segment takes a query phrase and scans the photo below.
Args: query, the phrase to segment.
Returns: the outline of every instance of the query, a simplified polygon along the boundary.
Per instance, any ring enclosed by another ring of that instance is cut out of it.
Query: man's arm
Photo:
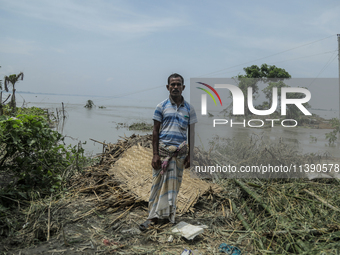
[[[161,168],[161,161],[159,155],[159,132],[161,124],[161,122],[154,120],[153,135],[152,146],[153,144],[153,152],[152,167],[156,170]]]
[[[195,124],[191,124],[190,126],[189,124],[188,135],[189,151],[187,156],[184,162],[184,164],[185,168],[191,167],[190,166],[190,158],[191,154],[192,156],[194,155],[194,151],[195,135]]]

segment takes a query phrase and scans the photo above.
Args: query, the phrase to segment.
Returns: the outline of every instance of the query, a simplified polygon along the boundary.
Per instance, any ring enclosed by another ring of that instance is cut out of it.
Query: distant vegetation
[[[88,100],[85,106],[83,107],[91,109],[92,107],[96,106],[92,100]],[[103,109],[107,107],[102,106],[98,106],[98,108]]]
[[[337,139],[337,136],[340,132],[340,120],[337,118],[332,118],[331,121],[331,125],[334,130],[332,132],[328,133],[325,134],[330,146],[334,144]]]
[[[94,102],[92,100],[88,100],[85,106],[83,107],[87,108],[91,108],[90,109],[94,106],[95,106]]]
[[[4,77],[4,79],[5,91],[7,92],[9,91],[8,86],[10,83],[12,86],[12,94],[10,102],[10,106],[11,106],[13,112],[15,113],[16,111],[16,106],[15,91],[16,93],[15,85],[19,80],[23,80],[24,75],[23,72],[18,73],[20,74],[14,74],[7,76]]]
[[[0,80],[0,116],[3,115],[3,110],[5,103],[9,98],[11,95],[11,99],[9,105],[11,109],[13,114],[16,112],[16,108],[15,91],[16,93],[15,85],[20,79],[23,80],[23,77],[24,75],[21,71],[18,75],[14,74],[7,76],[4,77],[4,88],[6,92],[10,92],[9,91],[8,85],[11,84],[12,86],[12,94],[7,97],[8,98],[3,101],[2,100],[2,80]]]
[[[145,131],[149,131],[153,130],[153,125],[145,123],[146,122],[141,122],[137,123],[133,123],[133,124],[129,126],[129,130],[134,130]]]
[[[238,82],[238,87],[242,90],[244,97],[244,102],[245,116],[249,116],[253,114],[250,111],[247,106],[248,100],[247,96],[249,96],[247,92],[249,87],[251,87],[253,92],[253,99],[258,97],[259,89],[258,82],[269,83],[262,91],[268,101],[265,101],[261,104],[254,107],[259,110],[265,110],[270,108],[272,104],[272,92],[273,88],[277,88],[278,95],[278,99],[280,100],[281,94],[281,88],[290,86],[284,83],[284,80],[291,78],[291,76],[285,69],[277,67],[273,65],[262,64],[261,67],[254,65],[247,67],[243,68],[246,74],[239,75],[233,78]],[[307,119],[303,113],[294,105],[287,105],[287,112],[286,119],[295,119],[299,125],[303,124]],[[291,99],[294,98],[303,98],[305,95],[301,93],[288,93],[287,97]],[[277,109],[273,114],[274,117],[280,117],[280,114]],[[302,104],[307,108],[312,107],[307,103]],[[228,112],[228,108],[223,111]]]

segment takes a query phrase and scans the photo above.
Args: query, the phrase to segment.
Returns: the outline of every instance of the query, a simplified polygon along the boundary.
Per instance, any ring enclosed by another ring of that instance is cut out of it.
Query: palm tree
[[[23,72],[18,73],[20,74],[13,74],[9,76],[5,76],[4,79],[4,83],[6,92],[8,92],[8,84],[11,83],[13,88],[12,93],[11,102],[10,100],[10,105],[12,108],[13,112],[17,111],[16,110],[15,92],[15,83],[18,82],[19,79],[23,80],[23,76],[24,76]]]

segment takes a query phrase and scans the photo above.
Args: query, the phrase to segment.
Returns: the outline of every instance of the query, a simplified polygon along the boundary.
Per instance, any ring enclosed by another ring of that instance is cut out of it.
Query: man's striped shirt
[[[159,136],[159,141],[164,143],[166,146],[172,145],[177,146],[181,144],[182,142],[187,140],[187,131],[188,127],[192,124],[197,123],[197,117],[193,106],[183,99],[183,102],[177,108],[177,104],[170,97],[159,104],[158,104],[156,108],[152,119],[161,122],[161,126]]]

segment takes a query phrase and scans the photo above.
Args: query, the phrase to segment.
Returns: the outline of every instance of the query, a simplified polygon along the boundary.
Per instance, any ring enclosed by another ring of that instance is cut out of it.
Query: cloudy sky
[[[272,1],[268,0],[248,1],[165,1],[73,0],[44,1],[40,0],[0,0],[0,80],[5,75],[24,72],[25,78],[17,86],[17,90],[36,92],[106,96],[120,96],[135,92],[145,99],[164,96],[166,80],[169,74],[177,72],[183,75],[188,86],[192,77],[230,77],[243,73],[243,67],[265,63],[284,68],[294,77],[307,78],[338,77],[337,35],[340,31],[340,2],[336,0],[316,1],[306,0],[296,1]]]

